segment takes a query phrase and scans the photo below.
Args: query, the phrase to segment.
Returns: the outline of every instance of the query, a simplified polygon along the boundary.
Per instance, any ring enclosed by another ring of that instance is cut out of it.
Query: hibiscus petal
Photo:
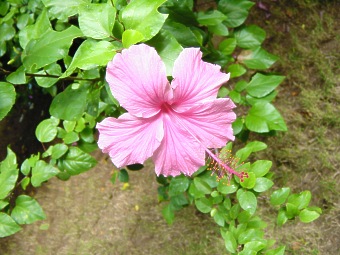
[[[113,163],[118,167],[123,167],[121,166],[137,163],[143,163],[148,158],[152,156],[155,150],[159,147],[164,135],[163,124],[160,115],[145,119],[135,117],[126,112],[117,119],[109,117],[97,124],[97,128],[99,131],[99,136],[98,145],[104,153],[109,153]]]
[[[220,72],[220,66],[205,62],[201,60],[202,54],[198,48],[187,48],[182,51],[174,63],[173,74],[174,79],[171,84],[171,86],[174,90],[173,107],[178,111],[183,111],[197,103],[204,100],[211,100],[216,98],[219,89],[221,85],[229,80],[230,75]]]
[[[161,144],[152,157],[155,163],[155,170],[157,175],[172,176],[176,176],[182,173],[189,176],[198,170],[198,168],[205,164],[205,155],[204,148],[185,130],[178,125],[176,119],[170,117],[167,113],[163,115],[164,129],[164,137]]]
[[[180,122],[185,128],[191,132],[193,136],[200,140],[205,147],[212,148],[219,148],[225,145],[227,141],[234,140],[233,130],[231,124],[236,118],[236,114],[232,110],[235,106],[231,99],[225,98],[221,98],[195,105],[183,113],[178,113],[178,118]]]
[[[122,53],[116,54],[113,60],[108,63],[106,75],[106,79],[110,86],[113,95],[119,102],[129,113],[138,117],[148,117],[153,116],[160,111],[160,107],[164,101],[168,101],[172,96],[172,91],[166,76],[166,69],[164,64],[154,48],[142,44],[140,45],[134,45],[129,48],[122,51]]]

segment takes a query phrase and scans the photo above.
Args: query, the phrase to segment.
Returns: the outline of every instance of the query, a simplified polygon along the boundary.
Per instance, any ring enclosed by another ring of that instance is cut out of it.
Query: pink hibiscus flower
[[[232,110],[235,106],[229,98],[216,98],[220,86],[229,80],[229,74],[222,73],[219,66],[201,61],[202,54],[198,48],[187,48],[181,52],[174,64],[173,71],[173,78],[171,85],[167,79],[165,65],[153,47],[142,44],[132,46],[115,55],[114,59],[107,66],[106,80],[109,84],[113,95],[128,112],[121,115],[118,119],[110,117],[97,124],[97,128],[100,134],[98,144],[102,151],[109,154],[114,164],[118,167],[136,163],[143,163],[147,158],[152,157],[157,175],[176,176],[182,173],[190,176],[200,167],[204,165],[206,153],[216,161],[218,165],[228,172],[242,178],[242,174],[236,172],[212,153],[209,148],[219,148],[226,145],[227,141],[234,140],[233,130],[231,125],[237,116]]]

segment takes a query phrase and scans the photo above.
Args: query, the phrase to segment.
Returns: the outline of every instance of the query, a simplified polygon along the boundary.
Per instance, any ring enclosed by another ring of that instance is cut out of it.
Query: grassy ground
[[[322,207],[324,213],[316,222],[309,224],[293,222],[278,228],[271,224],[267,234],[287,244],[287,254],[303,254],[336,255],[340,249],[340,205],[339,201],[340,189],[338,184],[340,180],[340,82],[339,68],[340,57],[339,5],[336,1],[319,1],[324,4],[308,0],[276,1],[267,0],[262,2],[269,8],[269,12],[254,7],[249,22],[258,24],[267,31],[266,49],[282,58],[272,70],[288,77],[282,85],[275,104],[286,120],[289,131],[276,137],[261,138],[269,145],[269,149],[257,157],[273,160],[277,187],[290,186],[295,193],[309,188],[313,195],[312,204]],[[36,197],[46,211],[47,220],[28,226],[21,232],[11,237],[0,240],[0,255],[43,254],[151,254],[225,254],[224,244],[219,235],[219,230],[209,217],[199,214],[192,208],[187,208],[178,213],[173,226],[168,226],[161,216],[162,205],[157,202],[157,186],[151,164],[143,171],[131,173],[129,189],[121,191],[122,184],[112,185],[109,180],[113,165],[102,156],[98,156],[100,163],[95,169],[88,173],[74,177],[70,181],[62,182],[55,179],[37,190]],[[272,223],[275,216],[273,209],[262,209],[265,218]],[[270,13],[270,17],[265,18],[265,13]]]

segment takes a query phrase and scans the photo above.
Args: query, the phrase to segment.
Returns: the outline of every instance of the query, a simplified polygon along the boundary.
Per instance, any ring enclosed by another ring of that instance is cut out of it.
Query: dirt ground
[[[261,158],[273,160],[276,183],[277,187],[290,186],[295,193],[307,189],[311,190],[313,197],[312,204],[321,207],[324,213],[318,220],[310,224],[291,222],[280,228],[274,225],[275,211],[266,206],[264,201],[263,217],[272,223],[268,229],[268,236],[275,238],[287,245],[287,254],[301,254],[338,255],[340,248],[340,204],[339,200],[340,164],[340,76],[339,72],[340,54],[339,1],[277,1],[267,0],[252,8],[251,23],[256,23],[267,31],[267,40],[264,48],[282,58],[271,71],[286,75],[287,78],[279,89],[278,97],[274,103],[286,120],[289,131],[274,137],[253,137],[265,141],[270,149],[257,156]],[[54,179],[35,191],[35,197],[46,211],[47,219],[25,227],[24,230],[13,236],[0,240],[0,255],[53,254],[104,254],[122,255],[129,254],[225,254],[225,249],[217,227],[208,216],[202,215],[190,207],[178,212],[173,226],[168,226],[161,216],[162,205],[157,202],[157,188],[152,163],[148,163],[144,170],[137,172],[131,172],[129,187],[123,190],[123,184],[119,183],[112,185],[110,181],[113,166],[100,152],[96,153],[99,163],[95,169],[64,182]]]

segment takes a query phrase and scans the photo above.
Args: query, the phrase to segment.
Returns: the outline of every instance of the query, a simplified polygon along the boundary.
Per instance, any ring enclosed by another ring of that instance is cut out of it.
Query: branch
[[[99,81],[102,79],[98,78],[92,79],[88,79],[84,78],[71,76],[63,78],[59,78],[61,77],[57,75],[45,74],[39,74],[29,73],[25,73],[26,76],[33,77],[40,77],[51,78],[55,78],[61,80],[74,80],[91,81]],[[12,73],[14,73],[13,72],[6,70],[0,67],[0,73],[3,74],[8,75]]]

